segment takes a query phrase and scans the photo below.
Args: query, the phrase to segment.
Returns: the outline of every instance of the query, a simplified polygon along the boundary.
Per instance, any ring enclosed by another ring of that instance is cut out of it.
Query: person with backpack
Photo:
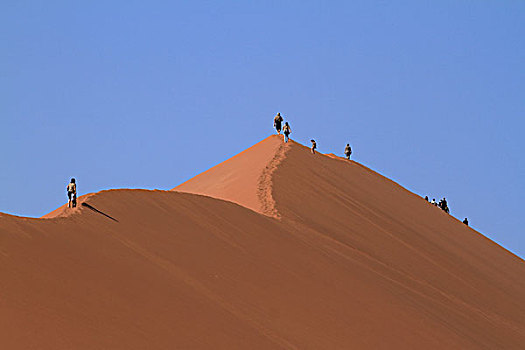
[[[285,124],[283,128],[284,140],[285,143],[287,143],[289,139],[289,134],[291,133],[291,129],[288,122],[285,122]]]
[[[350,160],[350,157],[352,153],[352,150],[349,144],[347,144],[345,148],[345,151],[344,152],[347,159]]]
[[[311,142],[312,144],[311,151],[314,155],[316,152],[315,153],[316,145],[316,141],[312,139]]]
[[[464,224],[468,226],[469,224],[468,220],[466,217],[463,221]]]
[[[280,113],[276,113],[278,114],[274,117],[274,127],[277,131],[278,134],[280,134],[281,130],[281,124],[283,120],[282,115],[281,117]]]
[[[77,201],[76,181],[73,177],[68,185],[67,185],[68,205],[69,208],[73,208],[76,207]]]

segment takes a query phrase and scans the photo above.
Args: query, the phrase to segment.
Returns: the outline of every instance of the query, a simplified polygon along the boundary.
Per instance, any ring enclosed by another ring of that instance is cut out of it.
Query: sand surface
[[[333,156],[312,155],[307,147],[292,142],[285,145],[279,137],[271,136],[248,150],[169,191],[111,190],[83,196],[77,209],[60,208],[40,220],[0,214],[0,348],[5,349],[524,349],[525,340],[525,261],[395,183],[357,163]]]

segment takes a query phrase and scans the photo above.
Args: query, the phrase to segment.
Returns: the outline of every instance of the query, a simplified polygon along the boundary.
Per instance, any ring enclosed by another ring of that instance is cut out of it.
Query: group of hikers
[[[431,202],[430,200],[430,204],[437,206],[447,213],[449,213],[450,212],[447,201],[445,197],[444,197],[438,202],[437,203],[434,197],[432,200]],[[425,199],[428,203],[429,201],[429,197],[425,195]]]
[[[286,144],[289,140],[289,136],[291,133],[291,129],[289,123],[285,121],[284,126],[282,126],[283,118],[279,112],[274,118],[274,126],[279,136],[283,130],[284,137],[284,141]],[[425,196],[425,200],[431,204],[440,208],[448,214],[451,213],[446,199],[444,196],[439,202],[436,202],[435,198],[430,201],[428,196]],[[352,153],[352,150],[349,144],[347,144],[344,151],[345,157],[349,160]],[[317,144],[315,140],[311,139],[310,141],[312,145],[311,150],[312,154],[316,154]],[[468,220],[466,217],[463,221],[464,224],[468,226]]]
[[[284,126],[282,128],[282,122],[284,121],[280,113],[277,113],[277,114],[274,119],[274,126],[277,131],[278,134],[280,134],[282,129],[284,136],[284,143],[288,142],[290,133],[291,133],[291,129],[289,123],[285,122]]]
[[[291,129],[289,123],[285,121],[284,126],[282,126],[283,118],[278,112],[274,119],[274,126],[278,134],[280,135],[282,130],[284,137],[284,141],[286,144],[289,140],[289,136],[291,133]],[[76,182],[75,178],[71,178],[70,182],[67,186],[68,206],[70,208],[75,208],[77,204],[77,195]],[[436,202],[435,198],[430,201],[430,205],[431,204],[440,208],[447,213],[451,213],[450,212],[447,201],[445,197],[438,202]],[[349,144],[347,144],[344,151],[345,156],[349,160],[352,153],[352,150]],[[311,151],[314,155],[317,147],[316,141],[313,139],[311,139],[312,146]],[[464,224],[468,226],[468,221],[466,217],[463,221]],[[429,197],[425,195],[425,200],[429,202]]]
[[[444,197],[438,202],[437,203],[434,197],[431,202],[430,200],[429,202],[429,197],[427,196],[425,196],[425,200],[431,204],[438,207],[444,211],[448,214],[450,213],[450,210],[448,206],[448,203],[445,197]],[[464,224],[468,226],[468,220],[466,217],[463,221]]]
[[[274,118],[274,127],[276,130],[278,135],[280,135],[282,129],[284,136],[284,141],[286,144],[289,140],[289,135],[291,134],[291,130],[290,126],[288,122],[285,122],[284,126],[282,128],[282,122],[284,121],[280,113],[280,111]],[[349,160],[352,153],[351,145],[347,144],[344,151],[345,157]],[[315,151],[317,147],[316,140],[312,139],[310,140],[312,144],[311,151],[314,155],[315,154],[317,153]]]
[[[289,140],[289,136],[291,133],[291,128],[288,122],[285,122],[283,126],[282,124],[284,120],[279,112],[274,119],[274,126],[280,136],[282,130],[284,137],[284,141],[286,144]],[[70,182],[67,186],[68,206],[70,208],[75,208],[77,205],[77,197],[76,182],[75,178],[71,178]],[[349,160],[352,153],[352,150],[349,144],[347,144],[344,152],[347,159]],[[314,155],[317,147],[315,140],[311,139],[312,145],[311,150]]]

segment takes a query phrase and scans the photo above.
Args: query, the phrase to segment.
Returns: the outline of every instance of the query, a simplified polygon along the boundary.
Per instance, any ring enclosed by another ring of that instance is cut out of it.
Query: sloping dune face
[[[268,202],[269,198],[271,175],[278,163],[284,158],[285,148],[281,137],[273,135],[226,161],[176,187],[174,190],[191,193],[204,195],[233,202],[259,212],[272,212],[273,203]]]
[[[389,281],[392,285],[388,287],[396,296],[396,303],[404,308],[417,310],[419,320],[431,320],[437,323],[432,329],[445,328],[444,333],[453,333],[470,342],[471,348],[522,348],[525,334],[525,268],[524,261],[419,197],[384,177],[359,164],[341,158],[311,155],[304,146],[292,144],[272,177],[273,195],[277,208],[287,224],[295,227],[306,239],[316,241],[319,248],[329,254],[340,257],[344,264],[361,266],[375,276]],[[383,314],[383,321],[390,318]],[[396,322],[395,317],[388,322]],[[413,329],[420,329],[416,324]]]
[[[273,136],[171,191],[111,190],[83,197],[83,205],[73,211],[61,208],[48,219],[29,219],[0,214],[0,347],[8,349],[522,349],[525,342],[525,262],[398,185],[354,162],[312,153],[297,143],[283,144],[279,137]]]

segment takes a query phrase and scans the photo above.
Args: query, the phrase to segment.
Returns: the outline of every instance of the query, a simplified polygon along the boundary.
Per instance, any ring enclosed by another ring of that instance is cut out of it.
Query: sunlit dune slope
[[[266,202],[267,193],[271,188],[269,183],[274,167],[284,155],[284,145],[282,141],[282,136],[273,135],[226,161],[202,173],[178,186],[174,190],[197,194],[205,195],[220,199],[225,199],[260,212],[268,211],[271,204]]]
[[[66,203],[53,211],[41,217],[47,219],[52,218],[65,217],[71,215],[74,211],[69,208],[68,209],[68,204]],[[93,193],[92,193],[81,196],[80,195],[77,199],[77,206],[80,207],[82,206],[82,203],[86,202],[86,200],[92,196],[93,196]]]
[[[0,346],[7,349],[466,349],[522,349],[525,342],[525,262],[393,182],[355,162],[319,154],[312,155],[307,148],[293,142],[285,145],[280,137],[272,136],[251,148],[170,191],[112,190],[86,196],[77,210],[60,209],[46,219],[29,219],[0,214]]]

